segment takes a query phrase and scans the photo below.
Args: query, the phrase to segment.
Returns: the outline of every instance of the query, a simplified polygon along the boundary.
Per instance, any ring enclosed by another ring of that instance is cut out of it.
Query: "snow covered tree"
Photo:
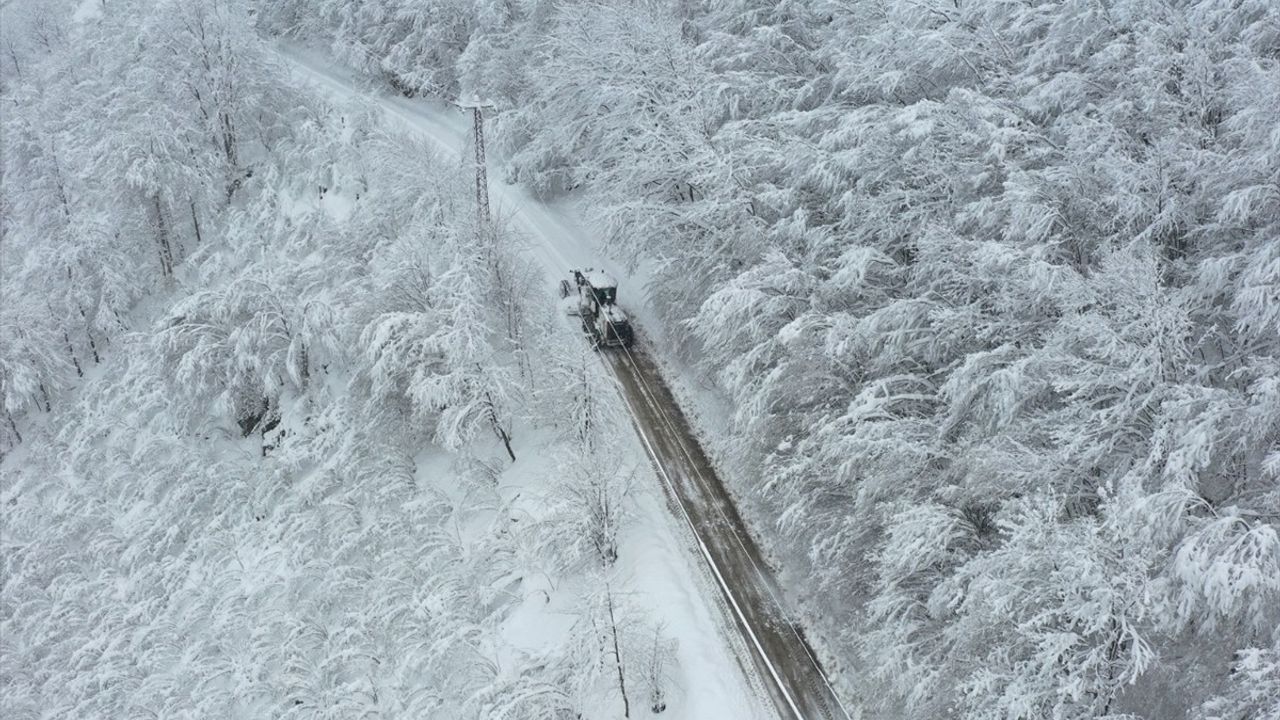
[[[464,76],[510,100],[497,122],[516,177],[542,193],[575,187],[588,196],[609,247],[654,269],[652,292],[672,342],[699,359],[738,409],[729,437],[716,439],[760,519],[781,528],[777,549],[842,648],[862,647],[904,703],[924,713],[958,692],[966,716],[1170,712],[1131,706],[1130,682],[1155,694],[1176,670],[1204,672],[1276,620],[1272,514],[1277,318],[1275,228],[1275,116],[1274,10],[1259,4],[1136,2],[1111,4],[759,3],[736,0],[696,5],[576,6],[554,15],[504,16],[465,57]],[[1069,597],[1114,598],[1085,608],[1030,592],[997,601],[956,595],[966,588],[1020,586],[1056,567],[1071,567],[1088,586],[1060,588]],[[1009,615],[1026,618],[1025,634],[1004,635],[991,647],[993,674],[980,678],[938,659]],[[1213,648],[1195,656],[1160,653],[1190,635]],[[875,608],[874,643],[863,645],[859,605]],[[1037,648],[1051,636],[1070,646],[1052,661]],[[1044,536],[1016,530],[1030,513],[1040,518]],[[1040,558],[1036,567],[1008,568],[1018,552]],[[515,68],[501,67],[510,46],[526,48]],[[1222,622],[1232,629],[1212,642],[1202,634]]]
[[[653,627],[652,640],[644,660],[644,677],[647,690],[647,699],[651,713],[660,714],[666,710],[668,703],[668,696],[676,653],[677,641],[667,637],[664,626],[660,623]]]
[[[497,589],[470,594],[464,580],[516,562],[504,539],[473,548],[449,531],[475,518],[427,491],[406,448],[433,442],[468,454],[467,492],[492,493],[501,469],[480,451],[491,433],[514,459],[513,437],[534,396],[570,406],[555,418],[572,446],[554,516],[521,536],[532,549],[560,543],[559,565],[606,565],[617,550],[617,473],[600,471],[611,422],[585,356],[548,364],[516,235],[479,232],[459,169],[406,139],[374,133],[358,108],[330,112],[300,98],[253,27],[319,43],[407,95],[477,93],[497,104],[496,132],[509,176],[538,193],[584,200],[607,252],[645,268],[665,342],[699,365],[736,409],[726,432],[711,437],[764,540],[840,664],[880,670],[850,675],[856,693],[891,713],[974,718],[1275,716],[1273,629],[1280,619],[1280,293],[1277,8],[1265,0],[967,3],[950,2],[482,2],[71,3],[53,0],[5,6],[0,42],[5,171],[0,181],[0,383],[5,409],[0,448],[27,438],[35,463],[5,477],[0,493],[15,505],[0,615],[23,619],[8,647],[31,665],[5,664],[5,706],[36,713],[62,668],[95,664],[110,683],[68,683],[55,713],[116,716],[194,707],[202,714],[382,714],[511,717],[589,712],[603,688],[626,683],[644,655],[579,624],[565,649],[505,667],[484,644]],[[277,411],[290,439],[232,469],[206,453],[183,462],[183,437],[233,444],[235,419],[256,425]],[[333,581],[332,605],[301,604],[256,628],[246,618]],[[292,580],[252,566],[247,546],[284,556]],[[92,611],[110,601],[96,625],[130,643],[84,645]],[[129,310],[157,289],[166,293],[154,327]],[[225,601],[199,604],[187,586],[207,575]],[[429,549],[429,578],[394,533]],[[131,357],[102,377],[92,369],[114,351]],[[195,606],[221,637],[172,612]],[[54,433],[34,413],[76,419]],[[236,699],[224,691],[240,676],[251,691]],[[198,552],[214,551],[206,568],[182,564]],[[76,383],[95,390],[63,402]]]
[[[378,396],[399,395],[409,400],[418,414],[433,414],[437,438],[446,448],[459,449],[473,441],[481,430],[491,430],[514,462],[512,443],[513,400],[521,395],[515,371],[494,346],[496,333],[489,316],[478,266],[461,264],[440,270],[438,276],[421,278],[432,286],[410,291],[421,294],[428,306],[417,312],[395,312],[382,314],[365,329],[362,339],[374,391]]]
[[[634,481],[634,470],[616,467],[609,459],[617,455],[617,446],[602,442],[595,452],[585,452],[575,445],[571,454],[559,463],[557,476],[550,479],[550,486],[546,500],[551,512],[541,522],[540,544],[562,569],[571,569],[586,563],[609,569],[618,558],[620,533],[632,511],[629,493]]]
[[[1280,716],[1280,652],[1273,646],[1269,648],[1249,648],[1239,651],[1231,669],[1232,678],[1227,692],[1209,700],[1194,710],[1192,716],[1200,720],[1227,720],[1231,718],[1255,717],[1270,720]]]

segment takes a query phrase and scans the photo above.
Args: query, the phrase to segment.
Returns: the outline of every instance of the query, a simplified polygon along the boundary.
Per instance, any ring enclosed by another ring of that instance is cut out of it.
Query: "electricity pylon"
[[[474,100],[470,102],[461,102],[455,103],[458,107],[471,110],[473,116],[475,179],[475,189],[477,205],[477,229],[482,232],[488,227],[491,221],[491,216],[488,192],[487,171],[484,142],[483,125],[483,109],[492,109],[492,105],[483,104]]]

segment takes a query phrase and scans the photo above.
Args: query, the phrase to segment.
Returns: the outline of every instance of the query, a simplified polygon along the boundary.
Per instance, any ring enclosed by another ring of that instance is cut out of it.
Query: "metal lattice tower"
[[[478,229],[486,228],[491,221],[483,130],[483,120],[482,107],[477,105],[472,107],[475,142],[475,174]]]

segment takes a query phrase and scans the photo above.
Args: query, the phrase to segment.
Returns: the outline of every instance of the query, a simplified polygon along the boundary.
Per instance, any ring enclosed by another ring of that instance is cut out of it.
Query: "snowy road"
[[[606,352],[609,365],[620,382],[635,427],[651,457],[677,513],[690,525],[737,628],[743,635],[781,717],[820,720],[848,717],[807,642],[788,618],[781,592],[732,500],[700,446],[685,417],[657,369],[641,348],[637,347],[628,352]]]
[[[631,352],[602,354],[617,380],[634,427],[664,487],[671,511],[688,527],[727,614],[726,623],[741,635],[740,648],[746,647],[741,663],[752,670],[773,701],[778,717],[817,720],[848,718],[802,634],[791,624],[775,580],[740,517],[735,506],[658,370],[639,346]],[[301,75],[336,97],[358,97],[379,104],[391,120],[427,137],[447,152],[466,152],[468,118],[444,104],[403,98],[366,90],[358,78],[305,51],[291,49],[281,54]],[[532,251],[554,280],[571,267],[592,265],[618,272],[593,256],[591,238],[565,213],[536,201],[522,189],[491,181],[490,192],[495,215],[512,221],[532,236]],[[620,295],[631,297],[626,278],[621,276]]]

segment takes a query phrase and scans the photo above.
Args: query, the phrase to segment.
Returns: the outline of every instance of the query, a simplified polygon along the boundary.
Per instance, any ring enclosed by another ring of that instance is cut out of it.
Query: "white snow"
[[[617,286],[617,281],[609,274],[601,270],[592,269],[588,269],[580,272],[583,276],[592,287],[597,288],[608,288]]]
[[[72,21],[76,23],[85,22],[102,17],[102,0],[82,0],[72,15]]]
[[[695,558],[678,536],[676,521],[667,510],[657,480],[651,476],[632,489],[637,508],[636,519],[621,537],[618,573],[632,599],[664,622],[669,633],[678,639],[678,691],[663,716],[675,720],[743,720],[772,717],[770,705],[744,675],[742,662],[733,656],[725,617],[708,601],[716,592],[706,585]],[[468,120],[457,109],[429,100],[411,100],[381,92],[356,90],[362,83],[356,75],[303,48],[288,46],[280,52],[304,79],[341,104],[370,97],[394,125],[428,138],[446,152],[468,153]],[[530,249],[545,269],[548,281],[554,284],[573,267],[604,265],[610,269],[592,271],[604,285],[619,275],[616,264],[595,255],[593,240],[566,208],[541,203],[521,188],[490,181],[490,197],[497,219],[511,222],[535,240]],[[546,587],[544,601],[531,592],[506,625],[506,637],[520,646],[537,646],[562,633],[566,624],[556,595]],[[645,469],[649,464],[639,444],[631,443],[633,455],[620,461]],[[504,477],[503,484],[518,488],[527,482],[519,463]],[[627,295],[628,288],[640,286],[626,281],[619,283],[619,296],[638,307],[640,295]],[[554,300],[548,287],[548,303]]]

